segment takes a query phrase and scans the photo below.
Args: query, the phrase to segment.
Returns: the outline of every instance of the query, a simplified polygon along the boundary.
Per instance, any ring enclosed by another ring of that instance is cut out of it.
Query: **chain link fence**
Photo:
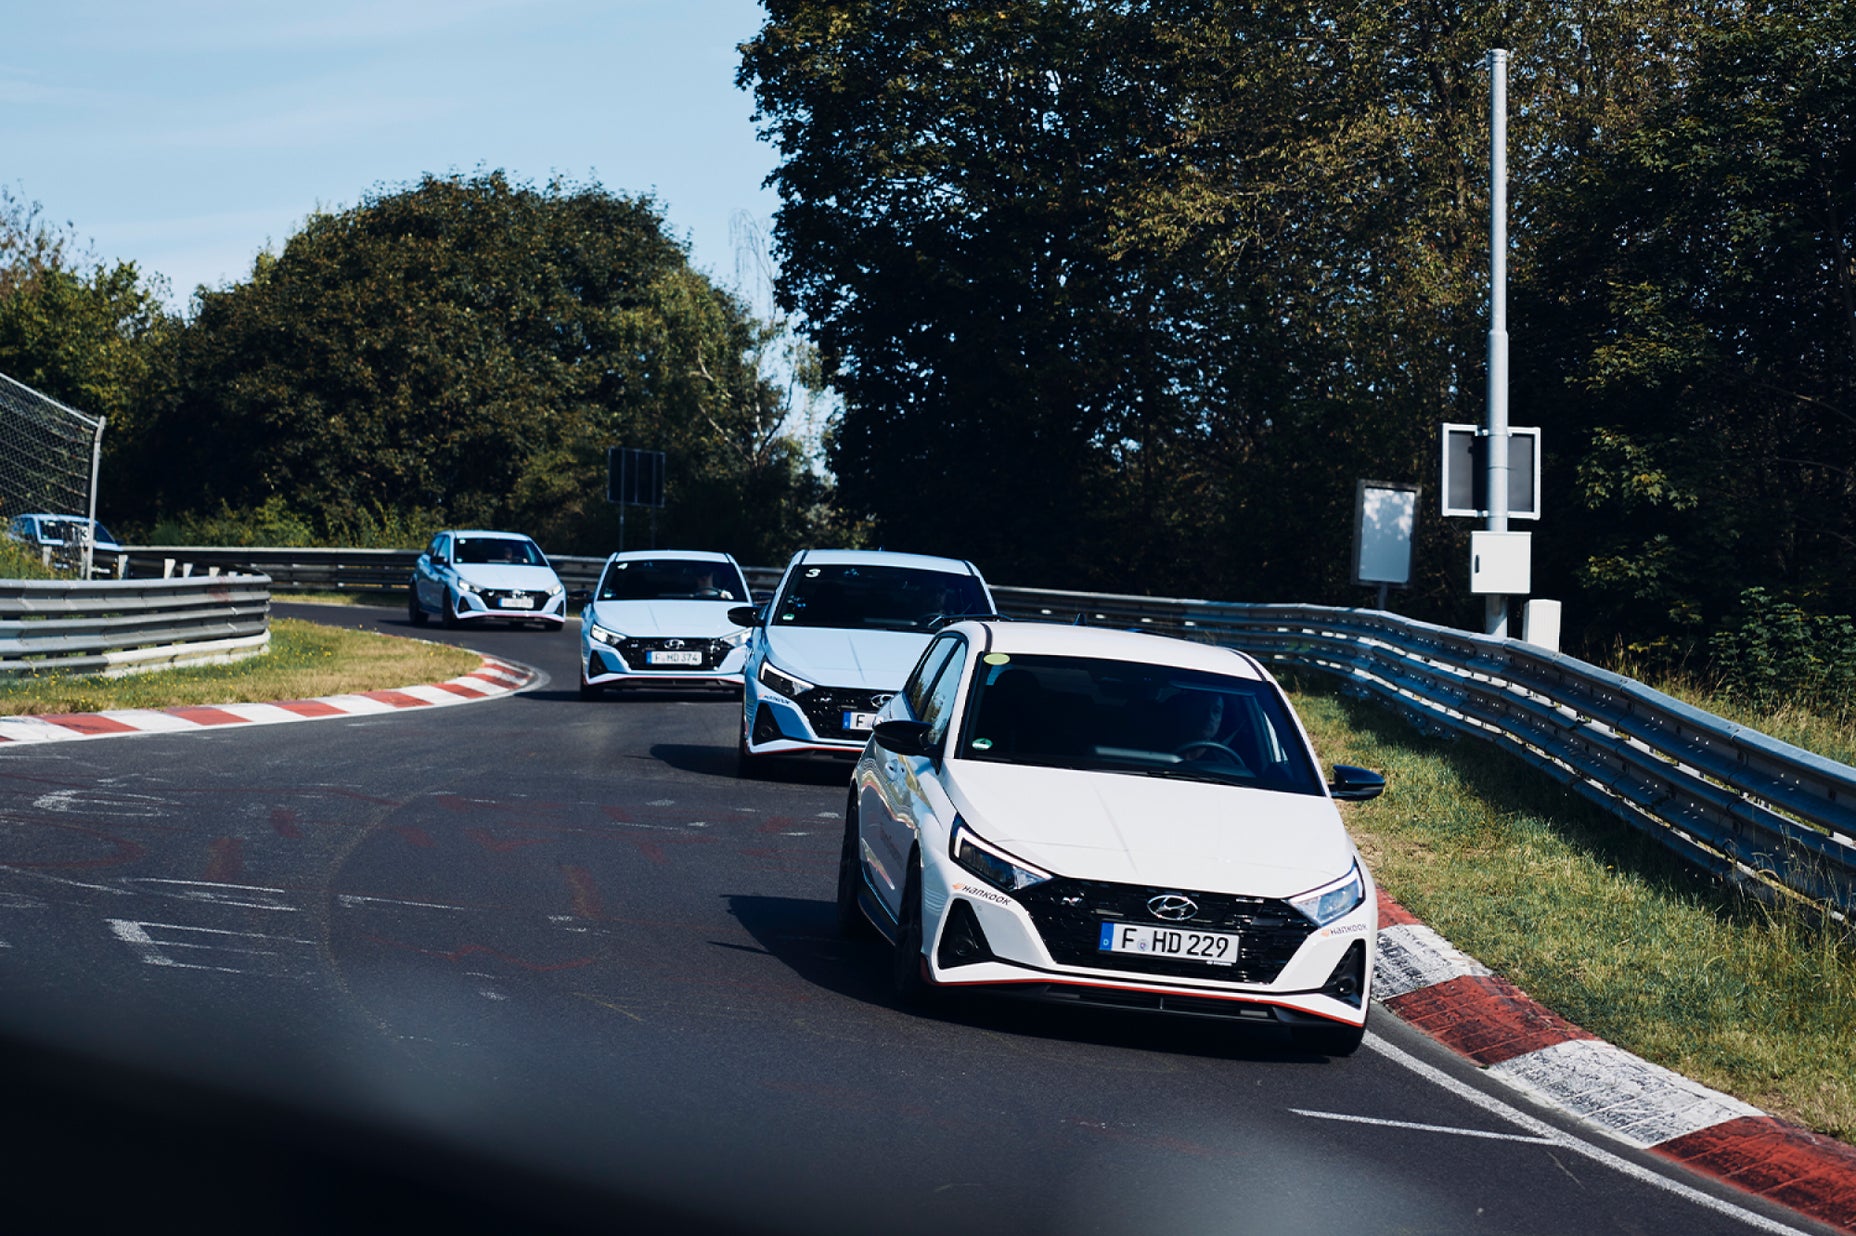
[[[31,512],[86,517],[94,529],[97,475],[104,418],[88,416],[0,373],[0,519]],[[79,561],[68,564],[80,570],[80,578],[90,578],[93,547],[87,535]]]

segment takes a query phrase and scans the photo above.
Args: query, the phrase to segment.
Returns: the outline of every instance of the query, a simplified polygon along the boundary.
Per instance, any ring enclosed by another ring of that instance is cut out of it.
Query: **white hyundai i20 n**
[[[803,550],[791,559],[773,599],[760,611],[745,606],[730,612],[730,619],[751,630],[744,673],[743,711],[738,764],[743,776],[755,774],[772,755],[831,754],[853,758],[863,749],[876,716],[898,689],[935,630],[955,616],[994,613],[991,595],[975,566],[963,560],[885,551]]]
[[[939,632],[881,716],[853,774],[838,880],[838,926],[849,935],[875,927],[893,944],[893,980],[904,999],[919,1000],[936,989],[967,988],[1102,1007],[1215,1017],[1286,1029],[1300,1046],[1327,1054],[1352,1053],[1364,1037],[1378,928],[1374,884],[1340,818],[1335,799],[1370,799],[1384,788],[1379,774],[1343,765],[1324,783],[1306,733],[1274,679],[1254,658],[1231,649],[1130,632],[1039,623],[957,622]]]

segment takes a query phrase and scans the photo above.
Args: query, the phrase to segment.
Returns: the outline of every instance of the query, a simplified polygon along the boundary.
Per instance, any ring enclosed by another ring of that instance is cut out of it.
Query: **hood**
[[[1329,798],[1125,774],[950,761],[944,774],[955,805],[979,836],[1038,866],[1064,876],[1139,885],[1282,898],[1298,895],[1346,873],[1355,856],[1334,804]]]
[[[480,588],[542,592],[559,585],[559,580],[551,568],[541,566],[508,564],[456,564],[453,568],[458,577]]]
[[[594,603],[588,610],[593,621],[604,628],[630,636],[645,638],[668,637],[719,638],[742,629],[727,619],[728,610],[740,602],[708,600],[640,600],[618,601],[607,600]]]
[[[764,628],[769,660],[778,667],[817,685],[892,692],[899,690],[931,639],[930,633],[897,632],[832,628],[768,628]]]

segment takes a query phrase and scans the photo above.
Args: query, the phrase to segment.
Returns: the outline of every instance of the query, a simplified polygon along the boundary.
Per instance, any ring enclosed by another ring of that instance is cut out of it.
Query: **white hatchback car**
[[[528,537],[519,533],[478,530],[453,530],[437,533],[415,564],[408,591],[408,614],[413,625],[423,625],[435,614],[448,627],[488,620],[533,623],[558,631],[565,623],[566,599],[564,586],[538,546]]]
[[[848,935],[876,927],[893,944],[893,981],[905,1000],[959,986],[1098,1007],[1213,1017],[1286,1029],[1299,1045],[1327,1054],[1347,1054],[1361,1043],[1367,1020],[1377,932],[1375,887],[1335,807],[1335,799],[1370,799],[1384,788],[1379,774],[1342,765],[1325,784],[1306,734],[1274,678],[1252,657],[1230,649],[1126,631],[1000,621],[954,623],[938,634],[878,723],[853,775],[838,876],[838,926]]]
[[[729,618],[729,610],[750,600],[751,594],[738,562],[722,552],[656,550],[616,553],[609,557],[581,619],[580,697],[597,698],[608,688],[627,686],[740,688],[749,631]]]
[[[957,616],[993,614],[992,596],[975,566],[963,560],[884,551],[804,550],[792,557],[772,601],[759,612],[745,606],[731,613],[731,619],[751,629],[744,687],[738,765],[743,776],[756,772],[767,756],[821,753],[855,756],[864,746],[876,716],[900,686],[938,626]]]

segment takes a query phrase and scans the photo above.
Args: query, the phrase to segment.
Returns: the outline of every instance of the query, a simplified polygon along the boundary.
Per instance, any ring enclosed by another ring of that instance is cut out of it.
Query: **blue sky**
[[[752,280],[738,277],[732,222],[740,211],[766,232],[778,199],[760,186],[778,156],[754,136],[751,99],[733,86],[738,44],[756,33],[764,16],[754,0],[269,0],[65,0],[12,7],[0,54],[0,181],[85,237],[104,260],[127,259],[170,280],[177,308],[195,288],[243,280],[260,249],[279,249],[311,211],[352,207],[368,190],[416,181],[422,173],[501,168],[518,180],[543,182],[553,173],[659,199],[670,232],[691,244],[693,262],[719,282],[756,295]]]

